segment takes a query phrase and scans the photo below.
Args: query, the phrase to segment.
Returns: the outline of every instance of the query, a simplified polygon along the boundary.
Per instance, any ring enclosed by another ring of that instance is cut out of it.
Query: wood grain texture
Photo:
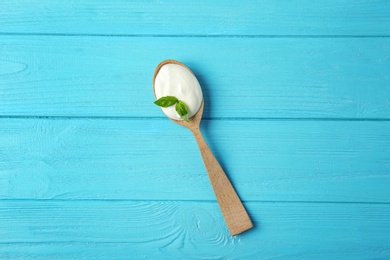
[[[282,0],[278,1],[201,1],[156,0],[148,1],[0,0],[0,259],[295,259],[390,259],[390,1],[382,0],[339,1]],[[152,102],[151,79],[155,66],[164,59],[178,59],[190,67],[200,80],[206,98],[202,133],[236,189],[254,223],[254,228],[236,237],[229,236],[194,140],[189,131],[170,122]]]
[[[172,1],[124,1],[120,0],[102,1],[85,0],[81,2],[76,0],[65,1],[55,0],[35,0],[31,1],[15,0],[6,0],[0,2],[0,33],[93,34],[124,35],[197,35],[205,36],[224,35],[247,35],[251,36],[264,35],[333,35],[351,36],[360,35],[390,35],[390,3],[385,0],[376,1],[366,0],[359,1],[335,0],[321,1],[299,0],[268,1],[264,0],[254,2],[249,0],[237,1],[225,1],[221,0],[211,3],[206,0],[193,2],[176,0]]]
[[[210,184],[194,139],[190,132],[166,119],[157,120],[69,119],[0,119],[0,197],[4,199],[52,199],[96,199],[215,200]],[[201,126],[206,139],[243,201],[263,200],[281,201],[390,202],[390,121],[331,121],[245,120],[203,120]]]
[[[390,208],[388,204],[349,204],[315,203],[277,203],[255,202],[247,203],[248,209],[255,221],[255,228],[237,237],[231,237],[223,221],[217,203],[199,202],[119,201],[6,201],[0,201],[0,216],[2,228],[0,230],[0,258],[5,259],[61,259],[78,258],[99,259],[138,258],[167,259],[255,259],[262,255],[263,259],[288,258],[315,258],[324,259],[329,256],[339,257],[345,259],[390,258],[390,222],[389,218]]]
[[[2,36],[0,40],[0,115],[15,116],[50,116],[147,117],[165,117],[157,107],[151,105],[154,100],[151,85],[153,71],[159,62],[167,58],[175,58],[187,64],[196,74],[202,86],[205,102],[204,118],[390,118],[390,38],[345,38],[315,39],[298,38],[286,39],[268,38],[264,39],[198,38],[154,38],[77,37]]]
[[[197,123],[197,127],[190,129],[193,133],[198,146],[212,186],[227,226],[232,236],[234,236],[251,229],[253,225],[249,216],[237,193],[217,160],[202,136],[199,127]],[[203,112],[203,107],[201,107],[201,108]]]

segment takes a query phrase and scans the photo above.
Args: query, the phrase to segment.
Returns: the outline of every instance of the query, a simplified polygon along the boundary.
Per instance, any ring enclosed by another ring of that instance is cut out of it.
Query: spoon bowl
[[[204,107],[204,99],[203,99],[199,109],[194,116],[190,118],[189,122],[182,120],[177,120],[170,118],[172,121],[189,129],[193,134],[197,143],[212,186],[221,210],[223,216],[230,232],[233,236],[241,233],[253,227],[253,225],[242,203],[233,187],[222,168],[204,139],[200,130],[200,124]],[[161,68],[167,64],[174,64],[182,66],[190,71],[195,77],[195,75],[187,66],[180,62],[175,60],[164,60],[155,68],[153,79],[153,91],[155,94],[155,79]]]

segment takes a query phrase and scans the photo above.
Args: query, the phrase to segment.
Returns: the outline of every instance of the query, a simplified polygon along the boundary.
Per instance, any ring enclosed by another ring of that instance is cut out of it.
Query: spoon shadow
[[[204,132],[209,132],[215,120],[210,120],[211,116],[211,109],[210,91],[209,86],[203,77],[198,75],[181,62],[174,60],[164,60],[156,67],[153,78],[153,91],[157,75],[162,67],[167,64],[177,64],[189,70],[198,80],[203,92],[203,99],[199,109],[190,121],[178,120],[171,119],[172,121],[189,129],[193,134],[197,143],[205,166],[216,197],[226,223],[230,233],[233,236],[237,235],[253,227],[253,224],[246,210],[239,197],[222,167],[223,163],[221,164],[215,156],[206,141],[201,132],[201,128],[207,130]],[[204,120],[202,120],[205,103],[209,104]],[[212,140],[211,144],[215,144]]]
[[[200,68],[198,71],[198,67],[202,67],[194,63],[188,63],[197,78],[202,90],[203,95],[204,107],[203,115],[200,126],[203,135],[214,154],[221,166],[229,177],[228,171],[225,166],[226,166],[224,161],[221,157],[221,150],[218,149],[218,146],[210,134],[210,129],[212,129],[214,124],[215,119],[212,118],[213,110],[212,94],[211,87],[207,80],[205,76],[200,73]]]

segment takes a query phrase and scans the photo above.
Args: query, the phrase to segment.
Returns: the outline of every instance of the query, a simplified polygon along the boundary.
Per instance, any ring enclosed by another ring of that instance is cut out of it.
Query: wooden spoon
[[[188,122],[181,120],[177,120],[171,119],[172,121],[189,129],[193,134],[200,150],[201,155],[214,191],[226,223],[232,236],[239,234],[253,227],[253,225],[243,205],[229,180],[218,162],[202,136],[200,129],[200,123],[204,107],[204,99],[198,111]],[[175,60],[165,60],[159,64],[155,70],[153,78],[153,90],[154,92],[155,79],[161,67],[167,64],[176,64],[184,67],[193,73],[187,66]]]

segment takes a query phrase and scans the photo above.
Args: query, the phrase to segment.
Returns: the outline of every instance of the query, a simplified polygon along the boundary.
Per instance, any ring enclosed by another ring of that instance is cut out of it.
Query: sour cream
[[[180,65],[176,64],[164,64],[160,69],[156,77],[155,76],[154,87],[155,95],[157,99],[167,96],[173,96],[184,102],[188,106],[189,112],[189,118],[193,117],[199,109],[203,100],[203,96],[201,88],[199,83],[197,79],[190,70]],[[170,118],[177,120],[183,120],[175,110],[175,105],[167,108],[161,108],[164,113]]]

